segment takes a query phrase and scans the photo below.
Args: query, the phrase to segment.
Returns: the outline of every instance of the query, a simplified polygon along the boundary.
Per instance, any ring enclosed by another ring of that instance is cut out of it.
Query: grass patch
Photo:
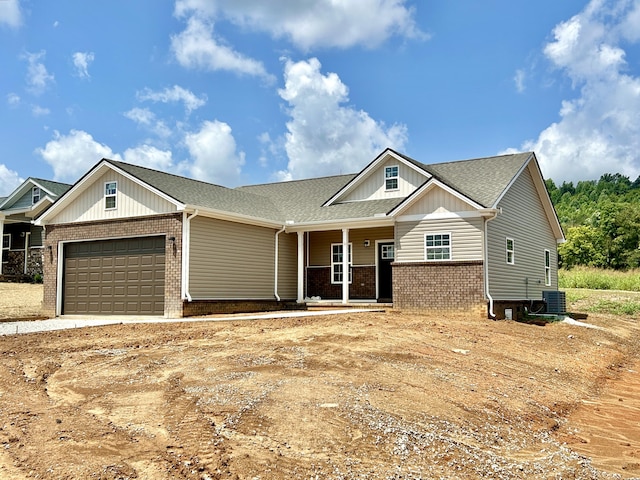
[[[601,313],[612,314],[622,316],[624,315],[629,316],[634,316],[640,314],[640,303],[632,301],[622,301],[600,300],[587,309],[592,313]]]
[[[561,269],[558,273],[559,288],[563,289],[572,288],[579,288],[601,290],[622,290],[627,291],[640,292],[640,269],[630,270],[626,272],[593,268],[589,267],[576,267],[569,270]]]

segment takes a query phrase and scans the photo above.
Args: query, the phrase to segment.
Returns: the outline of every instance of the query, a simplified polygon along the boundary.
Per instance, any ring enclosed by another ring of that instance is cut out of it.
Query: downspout
[[[495,212],[492,216],[485,219],[484,226],[484,257],[485,285],[485,291],[486,295],[489,300],[489,314],[491,318],[495,320],[496,315],[493,310],[494,305],[494,301],[490,293],[489,286],[489,270],[488,247],[488,231],[487,226],[490,220],[494,220],[497,216],[499,212]]]
[[[278,273],[279,251],[279,235],[284,231],[286,226],[283,225],[281,229],[275,233],[275,263],[274,267],[275,272],[274,285],[274,294],[278,302],[281,300],[278,294]]]
[[[190,272],[189,268],[190,248],[190,242],[191,220],[199,214],[199,210],[196,209],[193,213],[185,218],[182,240],[182,283],[183,287],[182,298],[191,303],[192,298],[189,292],[189,276]]]
[[[2,266],[3,249],[4,231],[4,225],[5,215],[0,213],[0,275],[3,273]]]

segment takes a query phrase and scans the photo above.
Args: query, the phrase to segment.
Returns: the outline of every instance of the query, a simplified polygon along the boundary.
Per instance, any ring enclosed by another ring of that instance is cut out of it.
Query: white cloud
[[[526,75],[524,70],[521,69],[517,69],[513,79],[514,81],[515,86],[518,93],[523,93],[526,89],[525,85],[525,81]]]
[[[284,71],[285,87],[279,91],[279,96],[288,102],[291,119],[287,124],[285,147],[289,159],[287,170],[277,173],[280,179],[300,178],[353,172],[358,171],[386,147],[402,150],[407,139],[406,126],[394,124],[391,128],[371,118],[368,113],[344,104],[348,101],[348,89],[334,72],[324,75],[320,72],[321,64],[315,57],[307,61],[293,62],[287,59]]]
[[[183,166],[190,176],[197,179],[227,186],[234,186],[239,183],[242,166],[245,162],[245,153],[237,150],[237,146],[230,127],[226,123],[215,120],[204,122],[200,130],[194,133],[188,133],[185,137],[185,143],[191,156],[192,162]]]
[[[148,129],[154,134],[161,138],[167,138],[171,136],[172,132],[165,122],[157,119],[156,115],[148,109],[136,107],[122,114],[127,118]]]
[[[214,19],[223,18],[238,26],[268,33],[274,37],[286,37],[298,48],[305,50],[321,47],[333,47],[346,48],[359,45],[369,48],[375,47],[395,35],[407,38],[428,38],[415,25],[413,8],[407,7],[405,0],[300,0],[274,0],[267,2],[260,0],[177,0],[175,10],[177,16],[195,15],[202,18]]]
[[[80,130],[71,130],[68,135],[62,135],[56,130],[54,134],[54,139],[50,141],[42,148],[35,150],[46,162],[50,164],[54,172],[54,180],[69,182],[74,182],[102,158],[108,158],[120,161],[120,156],[116,154],[106,145],[99,143],[87,132]]]
[[[0,196],[7,196],[15,190],[24,180],[14,171],[7,168],[4,164],[0,164]]]
[[[206,95],[199,97],[190,91],[175,84],[172,88],[166,88],[162,91],[153,91],[148,88],[141,92],[137,92],[137,98],[142,101],[151,100],[149,101],[166,103],[173,102],[183,102],[187,113],[189,113],[205,105],[207,101]]]
[[[219,70],[232,72],[242,75],[256,76],[270,83],[274,81],[273,76],[269,74],[261,62],[247,57],[228,46],[223,44],[220,39],[214,38],[213,29],[213,24],[196,17],[190,17],[187,23],[187,28],[182,32],[171,37],[172,50],[179,63],[186,68],[197,68],[215,71]]]
[[[48,108],[42,107],[38,105],[33,105],[32,108],[32,114],[36,117],[49,115],[50,114],[50,110]]]
[[[174,167],[172,157],[172,152],[168,150],[161,150],[153,146],[145,144],[125,150],[123,157],[125,162],[139,165],[162,171],[171,171]]]
[[[76,74],[81,78],[90,78],[88,70],[89,65],[93,62],[95,57],[93,52],[75,52],[72,56],[74,65],[76,69]]]
[[[12,107],[16,107],[21,103],[21,99],[20,96],[15,93],[11,93],[7,94],[7,101],[8,105]]]
[[[19,0],[2,0],[0,3],[0,25],[5,24],[11,27],[18,28],[22,23],[22,17],[20,9]]]
[[[569,79],[578,91],[576,98],[563,101],[559,113],[560,119],[542,131],[536,139],[525,142],[520,149],[535,151],[540,161],[543,174],[555,181],[597,179],[604,173],[620,173],[628,176],[633,180],[640,175],[640,89],[640,77],[629,74],[624,49],[631,42],[638,42],[640,36],[636,27],[640,27],[640,1],[612,3],[600,0],[593,0],[582,12],[553,28],[553,39],[544,48],[545,55],[559,71]]]
[[[48,72],[44,64],[40,60],[44,58],[46,54],[44,50],[37,53],[25,53],[21,58],[27,61],[27,89],[34,94],[41,94],[50,84],[54,82],[54,76]]]

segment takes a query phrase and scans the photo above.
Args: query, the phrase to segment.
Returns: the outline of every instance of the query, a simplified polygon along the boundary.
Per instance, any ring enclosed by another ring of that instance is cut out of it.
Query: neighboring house
[[[0,265],[0,278],[9,279],[32,277],[37,274],[42,274],[43,232],[42,227],[33,224],[34,218],[51,205],[57,198],[69,189],[71,185],[35,178],[28,178],[15,190],[7,197],[0,199],[0,237],[2,241],[2,261]]]
[[[485,315],[502,317],[505,307],[540,302],[543,290],[557,290],[557,245],[564,237],[533,152],[430,165],[425,165],[388,148],[357,174],[248,186],[231,189],[103,158],[36,221],[46,229],[44,306],[50,314],[152,314],[173,316],[280,308],[286,303],[328,300],[345,304],[360,301],[391,303],[399,309],[480,311]]]

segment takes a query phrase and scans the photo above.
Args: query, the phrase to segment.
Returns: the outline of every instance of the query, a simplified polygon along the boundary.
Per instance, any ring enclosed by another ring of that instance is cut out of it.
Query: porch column
[[[304,253],[304,232],[298,231],[297,234],[297,302],[301,304],[304,300],[304,262],[305,258]]]
[[[343,227],[342,232],[342,272],[343,276],[342,281],[342,303],[347,305],[349,298],[349,233],[349,229]]]

